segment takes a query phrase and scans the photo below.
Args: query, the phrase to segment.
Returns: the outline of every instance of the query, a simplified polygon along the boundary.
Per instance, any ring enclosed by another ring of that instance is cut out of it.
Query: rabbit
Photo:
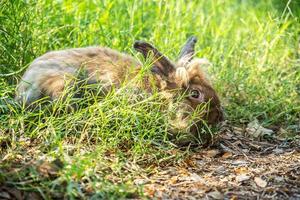
[[[28,105],[43,97],[47,96],[54,100],[60,97],[68,81],[72,81],[77,75],[79,70],[84,70],[87,75],[87,84],[102,84],[102,89],[108,91],[113,87],[118,88],[124,80],[132,79],[137,76],[143,65],[139,60],[131,56],[106,47],[87,47],[48,52],[34,60],[26,71],[17,87],[17,91],[15,99]],[[198,106],[206,103],[209,105],[201,117],[209,124],[217,124],[223,120],[223,113],[219,97],[213,88],[205,72],[205,67],[210,64],[207,59],[194,58],[195,51],[196,37],[192,35],[187,41],[181,50],[176,62],[172,62],[152,45],[143,41],[136,41],[133,46],[146,60],[151,55],[152,62],[150,71],[143,80],[143,85],[138,87],[142,88],[151,93],[152,81],[157,90],[168,95],[169,101],[173,102],[179,94],[185,94],[177,109],[176,116],[170,119],[170,132],[189,132],[193,134],[197,134],[199,130],[199,118],[194,120],[192,127],[189,122],[191,119],[191,114]]]

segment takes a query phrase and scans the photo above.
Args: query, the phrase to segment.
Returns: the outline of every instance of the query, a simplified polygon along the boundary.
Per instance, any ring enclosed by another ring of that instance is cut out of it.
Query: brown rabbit
[[[42,97],[47,96],[54,100],[60,97],[68,82],[73,80],[78,75],[78,71],[83,70],[87,73],[87,84],[101,84],[106,91],[113,87],[119,87],[123,81],[136,77],[139,72],[142,68],[142,64],[138,60],[133,57],[108,48],[98,47],[88,47],[49,52],[34,60],[23,76],[21,81],[17,89],[16,99],[28,105]],[[171,128],[171,132],[189,132],[194,134],[198,133],[199,117],[190,126],[191,116],[198,105],[207,104],[205,112],[201,117],[210,124],[215,124],[223,119],[223,115],[219,99],[215,91],[211,85],[202,68],[209,63],[207,60],[194,58],[194,49],[197,38],[191,37],[182,48],[177,63],[172,62],[149,43],[138,41],[134,43],[134,48],[141,53],[146,59],[151,54],[153,60],[150,73],[144,77],[143,84],[138,86],[146,91],[151,92],[152,82],[158,90],[167,94],[171,103],[180,95],[185,95],[177,108],[176,116],[170,120]]]

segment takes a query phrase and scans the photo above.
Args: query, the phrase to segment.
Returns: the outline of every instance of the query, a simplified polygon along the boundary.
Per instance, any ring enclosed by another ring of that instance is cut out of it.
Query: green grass
[[[142,189],[134,186],[132,177],[151,172],[151,166],[174,164],[189,154],[189,150],[181,151],[174,147],[166,137],[166,113],[160,112],[160,105],[156,97],[145,95],[138,101],[134,92],[112,92],[106,97],[95,97],[89,93],[87,100],[78,100],[80,105],[89,104],[73,112],[66,112],[68,102],[59,101],[41,110],[29,111],[5,104],[14,96],[15,86],[26,68],[34,58],[48,51],[67,48],[94,45],[108,46],[131,54],[138,55],[131,46],[135,40],[145,40],[154,44],[171,58],[175,58],[188,36],[193,35],[198,37],[197,56],[207,58],[214,64],[209,70],[215,87],[221,97],[226,113],[226,118],[230,123],[240,126],[257,119],[265,126],[279,126],[291,132],[299,131],[300,109],[300,5],[296,0],[286,1],[273,0],[258,1],[226,0],[214,1],[133,1],[122,0],[50,1],[40,1],[0,0],[0,96],[1,100],[0,111],[0,132],[1,154],[1,160],[0,180],[21,189],[37,191],[47,199],[58,193],[68,198],[85,197],[87,188],[92,189],[89,197],[108,198],[120,198],[142,196]],[[31,158],[37,160],[46,155],[47,160],[59,159],[64,167],[53,177],[48,177],[40,173],[34,165],[24,165],[25,161]],[[16,173],[12,170],[22,166],[22,170]],[[99,103],[89,103],[95,98]]]

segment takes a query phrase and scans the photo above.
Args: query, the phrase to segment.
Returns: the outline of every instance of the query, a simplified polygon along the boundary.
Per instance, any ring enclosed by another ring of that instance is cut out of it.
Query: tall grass
[[[178,152],[166,138],[166,115],[160,111],[160,106],[154,97],[144,96],[140,99],[133,98],[134,92],[119,92],[113,91],[106,97],[88,96],[88,100],[97,100],[91,104],[86,100],[78,100],[80,105],[89,104],[73,112],[66,111],[68,102],[59,101],[46,108],[30,111],[5,104],[13,97],[15,86],[26,68],[34,58],[48,51],[52,50],[93,45],[108,46],[137,56],[132,47],[134,40],[145,40],[154,44],[171,58],[175,58],[187,36],[194,35],[198,36],[197,56],[207,58],[214,64],[209,70],[215,87],[222,99],[228,121],[239,125],[257,119],[266,126],[278,126],[294,132],[299,127],[300,99],[300,54],[299,45],[300,25],[299,21],[300,11],[297,1],[244,1],[238,0],[202,1],[142,1],[130,0],[76,1],[72,0],[54,1],[46,0],[42,1],[0,0],[0,113],[0,142],[9,146],[2,149],[2,157],[7,156],[3,164],[8,170],[16,165],[18,155],[23,155],[27,160],[29,155],[37,159],[44,154],[54,159],[59,158],[65,166],[56,178],[42,178],[33,166],[28,168],[17,176],[9,176],[7,171],[2,171],[2,180],[24,189],[33,189],[48,197],[59,191],[64,192],[69,197],[84,196],[84,188],[90,188],[100,197],[123,197],[137,193],[142,194],[133,185],[131,177],[142,171],[146,173],[151,164],[176,162],[185,152]],[[34,141],[35,146],[27,146],[26,140]],[[29,184],[23,185],[18,182],[32,180]],[[35,149],[34,153],[27,153],[30,148]]]

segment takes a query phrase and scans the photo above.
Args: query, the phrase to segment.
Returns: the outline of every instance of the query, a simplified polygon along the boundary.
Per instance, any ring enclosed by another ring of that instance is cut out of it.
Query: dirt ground
[[[141,179],[136,181],[145,184],[145,192],[150,198],[167,199],[266,199],[300,199],[300,139],[294,139],[290,140],[277,138],[269,139],[252,139],[249,135],[243,134],[240,128],[232,129],[220,134],[220,137],[213,147],[196,152],[180,166],[161,169],[146,179]]]
[[[272,136],[266,139],[262,133],[267,133],[268,129],[263,129],[259,135],[250,135],[251,129],[232,128],[232,126],[223,129],[219,136],[211,147],[204,149],[194,149],[192,153],[183,161],[179,165],[163,166],[153,167],[152,173],[144,175],[140,175],[134,178],[134,184],[141,185],[144,189],[145,197],[151,199],[246,199],[300,199],[300,138],[286,139]],[[0,186],[0,199],[41,199],[38,193],[19,191],[17,189],[6,186]],[[135,196],[135,200],[141,197]]]

